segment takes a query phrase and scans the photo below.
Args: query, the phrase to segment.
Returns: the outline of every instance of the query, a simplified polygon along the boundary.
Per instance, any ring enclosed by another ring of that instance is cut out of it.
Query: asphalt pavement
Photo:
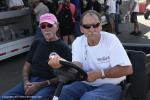
[[[121,34],[118,35],[118,36],[122,43],[129,43],[140,44],[144,44],[142,45],[147,44],[147,45],[149,44],[150,46],[150,19],[146,20],[145,20],[143,15],[139,15],[138,18],[140,29],[142,33],[142,34],[138,36],[133,35],[129,34],[133,31],[133,24],[131,23],[123,23],[119,25],[119,27]]]

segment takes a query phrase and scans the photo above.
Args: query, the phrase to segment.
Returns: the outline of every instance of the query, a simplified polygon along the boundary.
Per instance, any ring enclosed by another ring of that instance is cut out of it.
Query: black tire
[[[146,10],[144,14],[144,18],[147,19],[148,19],[150,14],[150,10]]]

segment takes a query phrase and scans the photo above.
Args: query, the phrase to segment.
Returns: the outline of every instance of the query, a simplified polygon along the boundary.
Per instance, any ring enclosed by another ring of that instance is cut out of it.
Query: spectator
[[[86,7],[88,2],[88,0],[80,0],[81,9],[81,13],[82,13],[86,11]]]
[[[102,9],[101,4],[96,0],[89,0],[88,4],[87,2],[86,10],[94,10],[100,13],[101,13]]]
[[[124,80],[126,75],[132,74],[133,70],[132,69],[131,63],[128,57],[126,52],[118,38],[113,34],[112,34],[102,31],[101,20],[101,19],[98,12],[91,10],[84,13],[81,18],[80,25],[81,32],[85,34],[79,37],[73,42],[72,47],[72,62],[80,67],[84,70],[86,71],[88,76],[87,81],[79,82],[81,81],[74,82],[68,85],[64,86],[62,90],[60,95],[59,100],[108,100],[120,100],[121,88],[120,83]],[[60,68],[61,66],[59,62],[59,59],[64,59],[59,56],[60,55],[56,55],[47,62],[54,68]]]
[[[51,2],[47,0],[41,0],[48,8],[50,13],[56,14],[57,4],[54,3],[56,2],[51,1]]]
[[[139,11],[139,5],[138,0],[130,0],[129,3],[129,8],[128,6],[129,9],[128,14],[131,14],[131,20],[130,20],[134,25],[133,33],[132,31],[130,34],[135,35],[140,35],[141,33],[140,29],[139,28],[139,24],[137,19],[137,15]]]
[[[80,2],[81,4],[80,0],[71,0],[73,4],[74,4],[76,8],[76,13],[77,11],[76,15],[74,27],[75,33],[75,38],[81,35],[82,35],[80,31],[80,26],[79,22],[81,14],[81,6]]]
[[[44,38],[40,40],[35,40],[32,45],[23,68],[23,81],[21,82],[15,87],[4,94],[6,97],[12,96],[11,100],[12,99],[14,98],[18,100],[19,99],[26,99],[25,97],[27,96],[27,97],[31,96],[32,100],[50,100],[50,96],[51,98],[57,85],[58,81],[57,77],[54,75],[53,70],[47,63],[48,63],[49,55],[50,53],[55,52],[57,53],[66,59],[70,61],[71,59],[71,51],[69,47],[61,40],[57,37],[56,33],[58,30],[58,23],[56,18],[53,14],[47,13],[40,17],[40,27],[42,31]],[[21,96],[25,96],[22,98],[21,97]],[[4,100],[5,100],[5,98],[1,99]],[[7,97],[6,100],[8,100]]]
[[[39,24],[39,20],[40,16],[44,14],[49,12],[49,10],[47,6],[43,4],[40,0],[33,0],[33,6],[34,10],[33,8],[33,13],[36,17],[37,24],[38,22]]]
[[[120,6],[122,2],[122,0],[116,0],[116,9],[115,22],[115,30],[116,34],[120,34],[122,32],[119,32],[119,25],[121,22],[120,11],[121,13],[120,9]]]
[[[75,5],[70,2],[70,0],[64,0],[64,2],[62,3],[60,3],[59,7],[56,13],[56,14],[58,17],[58,19],[60,23],[60,27],[61,35],[63,39],[66,44],[72,43],[74,39],[74,26],[76,13],[76,9]]]
[[[48,7],[39,0],[33,0],[33,14],[35,15],[36,19],[36,26],[40,25],[39,24],[39,20],[40,16],[44,14],[49,12],[49,11]],[[35,38],[38,39],[44,38],[43,37],[42,33],[39,27],[37,27],[36,30],[36,34]]]
[[[111,33],[116,34],[115,31],[115,22],[116,8],[116,0],[106,0],[106,4],[108,8],[107,7],[106,14],[107,12],[108,21],[110,25],[110,31]]]

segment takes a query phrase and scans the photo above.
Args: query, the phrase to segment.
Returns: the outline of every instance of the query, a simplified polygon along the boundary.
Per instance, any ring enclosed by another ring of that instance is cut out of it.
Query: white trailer
[[[20,54],[29,50],[30,47],[34,37],[33,34],[33,27],[31,17],[31,11],[29,7],[27,7],[17,10],[13,10],[0,12],[0,61],[7,58]]]

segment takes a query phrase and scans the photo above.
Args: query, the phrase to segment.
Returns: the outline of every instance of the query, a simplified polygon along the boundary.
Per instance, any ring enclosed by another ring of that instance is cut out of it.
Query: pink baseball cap
[[[40,16],[40,24],[46,22],[50,24],[53,24],[58,22],[56,16],[50,13],[46,13]]]

